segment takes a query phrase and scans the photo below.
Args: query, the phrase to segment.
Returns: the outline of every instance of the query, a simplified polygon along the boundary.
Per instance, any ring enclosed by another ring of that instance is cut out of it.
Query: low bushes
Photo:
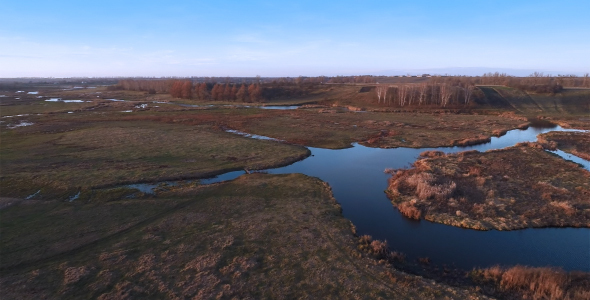
[[[568,273],[560,269],[541,267],[530,267],[517,265],[509,268],[504,268],[496,266],[485,269],[478,269],[471,272],[470,276],[474,281],[485,284],[490,284],[502,293],[513,294],[524,299],[590,299],[590,291],[587,287],[590,283],[590,273],[574,272]]]

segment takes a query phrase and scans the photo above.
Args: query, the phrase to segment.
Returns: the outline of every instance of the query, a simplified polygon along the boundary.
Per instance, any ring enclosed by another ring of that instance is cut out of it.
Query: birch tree
[[[419,87],[419,95],[418,104],[421,105],[425,100],[427,90],[428,86],[426,83],[422,83]]]
[[[448,103],[452,95],[451,87],[450,86],[446,84],[442,84],[440,87],[440,101],[442,106],[445,108]]]
[[[415,86],[411,85],[413,86],[408,86],[408,104],[411,106],[413,102],[416,95],[415,90]]]
[[[381,102],[382,95],[384,98],[384,103],[385,101],[385,96],[387,92],[387,89],[388,87],[384,85],[377,85],[376,90],[376,91],[378,98],[378,103],[382,103]]]
[[[407,86],[403,85],[398,89],[398,94],[399,102],[400,106],[404,106],[406,104],[407,96]]]

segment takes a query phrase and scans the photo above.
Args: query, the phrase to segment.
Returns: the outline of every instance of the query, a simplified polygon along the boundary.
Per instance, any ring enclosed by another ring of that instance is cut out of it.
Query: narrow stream
[[[539,134],[551,131],[580,131],[564,129],[558,126],[553,128],[531,128],[524,130],[512,130],[500,138],[493,137],[489,143],[466,147],[414,148],[395,148],[391,149],[371,148],[356,144],[351,148],[334,150],[309,147],[313,155],[304,160],[285,167],[267,170],[271,174],[301,173],[319,178],[329,183],[337,200],[341,204],[344,217],[348,218],[356,227],[359,235],[368,234],[377,239],[387,240],[391,249],[406,254],[407,259],[413,260],[422,257],[429,257],[435,265],[445,264],[469,270],[475,267],[486,267],[498,264],[503,265],[556,266],[568,270],[590,271],[590,228],[540,228],[509,231],[479,231],[461,228],[425,221],[416,221],[405,218],[394,208],[384,192],[389,175],[383,172],[385,168],[398,168],[409,167],[418,157],[421,152],[428,150],[438,150],[447,153],[453,153],[470,150],[483,151],[508,147],[520,142],[536,141]],[[200,180],[204,184],[233,179],[243,174],[242,170],[224,174],[215,178]],[[569,160],[573,160],[590,170],[590,162],[560,151],[553,152]]]

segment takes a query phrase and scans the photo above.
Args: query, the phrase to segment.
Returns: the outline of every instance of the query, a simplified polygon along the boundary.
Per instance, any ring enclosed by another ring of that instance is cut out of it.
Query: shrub
[[[397,206],[398,209],[402,215],[408,218],[413,219],[419,220],[422,216],[422,211],[413,204],[414,203],[408,202],[403,202]]]

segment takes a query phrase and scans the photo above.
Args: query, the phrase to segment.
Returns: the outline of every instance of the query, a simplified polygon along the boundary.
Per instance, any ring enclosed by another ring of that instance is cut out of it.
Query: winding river
[[[394,148],[390,149],[372,148],[356,144],[351,148],[334,150],[309,147],[313,155],[305,159],[285,167],[264,170],[272,174],[301,173],[319,178],[332,186],[334,196],[341,205],[344,217],[348,218],[355,226],[359,235],[368,234],[377,239],[386,240],[392,250],[404,253],[408,259],[413,260],[422,257],[429,257],[434,264],[452,266],[468,270],[477,267],[486,267],[498,264],[503,265],[555,266],[568,270],[590,271],[590,228],[533,228],[510,231],[479,231],[461,228],[425,221],[415,221],[405,218],[394,208],[384,192],[389,175],[383,172],[385,168],[396,168],[409,167],[418,157],[421,152],[428,150],[437,150],[450,153],[472,150],[483,151],[508,147],[520,142],[536,141],[538,134],[553,131],[573,131],[556,126],[552,128],[537,128],[531,127],[525,130],[512,130],[500,138],[493,137],[489,143],[466,147],[414,148]],[[233,179],[243,174],[243,170],[227,173],[214,178],[200,180],[204,184]],[[553,152],[569,160],[574,160],[590,171],[590,162],[584,160],[558,150]]]
[[[565,129],[558,126],[551,128],[539,128],[531,127],[525,130],[512,130],[502,137],[492,137],[491,142],[480,145],[461,147],[419,148],[398,148],[386,149],[366,147],[355,143],[351,148],[335,150],[309,147],[313,155],[303,160],[284,167],[264,170],[272,174],[300,173],[319,178],[331,185],[334,196],[341,205],[344,217],[348,218],[355,226],[359,235],[369,234],[375,239],[386,240],[392,250],[404,253],[408,259],[413,260],[422,257],[429,257],[434,264],[452,266],[468,270],[477,267],[487,267],[498,264],[503,265],[556,266],[568,270],[577,270],[590,272],[590,228],[533,228],[510,231],[479,231],[461,228],[425,221],[416,221],[405,218],[393,206],[384,193],[390,175],[383,173],[384,169],[409,167],[424,150],[435,150],[451,153],[471,150],[484,151],[509,147],[521,142],[536,141],[538,134],[553,131],[580,131]],[[206,184],[234,179],[244,174],[243,170],[223,174],[213,178],[200,180],[201,184]],[[590,162],[558,150],[551,152],[573,162],[590,171]],[[128,186],[149,193],[159,184],[134,184]],[[229,132],[251,138],[279,141],[272,138],[230,130]],[[251,107],[246,108],[279,109],[296,109],[298,106],[281,106]],[[199,105],[176,104],[188,107],[203,107]],[[114,99],[107,99],[114,101],[125,101]],[[176,182],[167,182],[174,186]]]

